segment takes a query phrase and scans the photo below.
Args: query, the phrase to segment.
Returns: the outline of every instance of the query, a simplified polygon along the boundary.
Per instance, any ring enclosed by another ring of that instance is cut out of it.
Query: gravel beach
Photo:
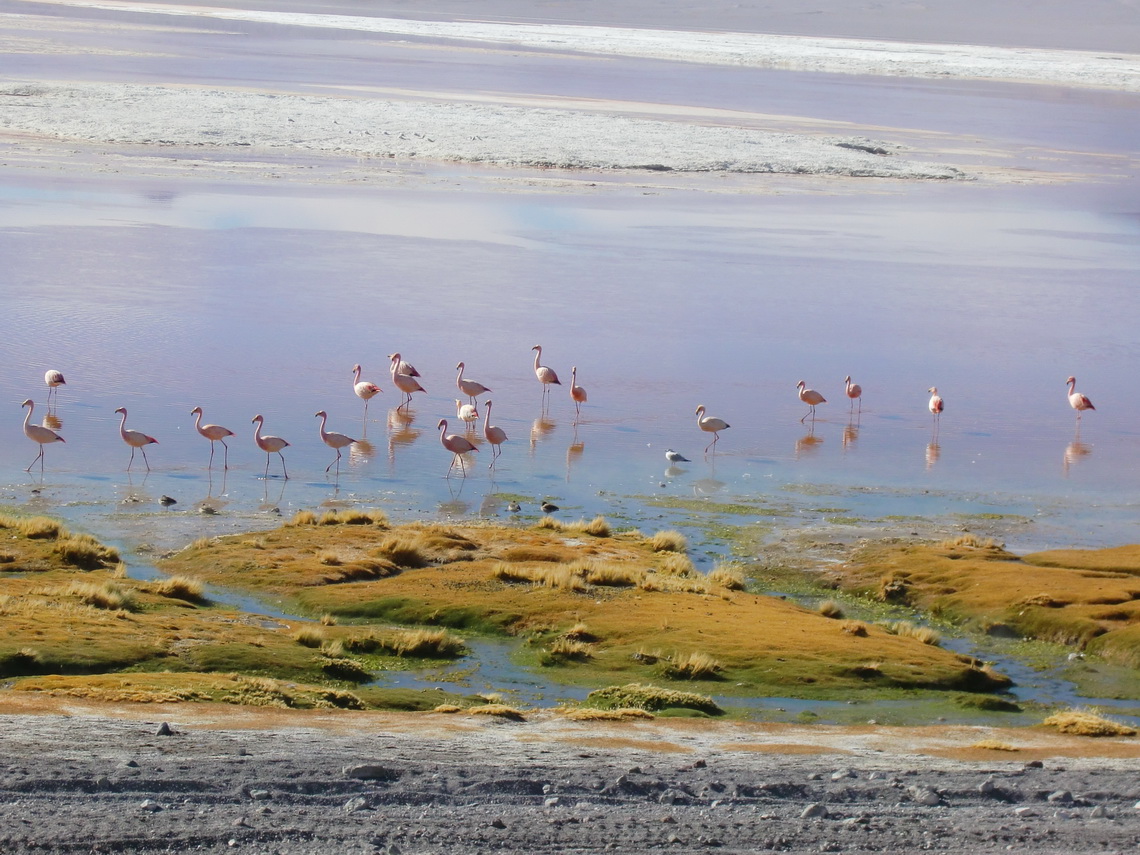
[[[328,714],[206,706],[110,708],[9,695],[0,721],[5,755],[0,803],[0,849],[6,852],[142,852],[373,853],[669,851],[911,852],[1122,852],[1140,846],[1140,747],[1132,740],[1074,738],[1041,729],[829,727],[657,719],[632,722],[573,722],[554,712],[527,713],[523,721],[459,714]],[[976,748],[983,739],[1001,750]]]

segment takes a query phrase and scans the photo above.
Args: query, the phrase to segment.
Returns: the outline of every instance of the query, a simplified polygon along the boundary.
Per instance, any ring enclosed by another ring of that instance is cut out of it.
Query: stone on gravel
[[[829,815],[826,807],[822,804],[816,803],[812,803],[805,807],[801,813],[801,818],[825,818]]]
[[[174,731],[167,722],[163,722],[158,728],[155,735],[162,736],[166,736],[173,735]]]
[[[375,780],[390,781],[395,780],[399,777],[399,773],[379,764],[359,764],[344,767],[343,774],[347,777],[362,780]]]

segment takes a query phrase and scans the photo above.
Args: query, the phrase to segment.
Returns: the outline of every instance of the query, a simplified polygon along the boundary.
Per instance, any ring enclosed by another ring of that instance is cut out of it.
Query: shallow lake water
[[[640,197],[599,188],[593,193],[281,189],[265,187],[73,183],[65,188],[10,181],[0,188],[0,250],[10,263],[0,330],[8,366],[0,385],[12,408],[0,462],[9,471],[8,501],[54,510],[128,542],[135,518],[165,494],[178,499],[163,519],[191,514],[207,501],[223,517],[338,502],[381,506],[398,518],[506,515],[504,496],[518,498],[531,516],[543,498],[562,506],[562,516],[647,516],[639,496],[768,501],[788,509],[795,526],[828,519],[980,513],[1027,516],[1016,546],[1100,545],[1135,540],[1139,434],[1134,382],[1138,218],[1071,188],[903,187],[861,197],[758,196],[670,190]],[[456,365],[493,390],[493,419],[510,437],[495,468],[484,445],[463,478],[438,440],[439,418],[455,432]],[[41,373],[52,366],[69,378],[51,409],[67,442],[46,447],[46,472],[23,473],[37,448],[20,435],[20,400],[47,401]],[[419,368],[425,389],[405,411],[388,375],[387,355],[396,350]],[[192,424],[194,407],[234,431],[227,472]],[[286,437],[290,480],[253,445],[251,417],[263,413],[266,432]],[[118,436],[119,406],[129,408],[128,426],[154,435],[150,474]],[[330,473],[335,453],[320,443],[316,411],[328,410],[330,428],[361,440]],[[698,403],[731,424],[711,453],[693,414]],[[534,344],[563,380],[545,404],[533,368]],[[1077,423],[1063,381],[1071,373],[1098,407]],[[352,366],[385,390],[365,408],[352,392]],[[800,378],[827,396],[813,421],[795,393]],[[572,365],[590,397],[578,418],[567,392]],[[947,401],[937,431],[926,406],[932,384]],[[854,412],[842,390],[847,373],[866,390]],[[674,448],[693,462],[670,468],[665,449]]]

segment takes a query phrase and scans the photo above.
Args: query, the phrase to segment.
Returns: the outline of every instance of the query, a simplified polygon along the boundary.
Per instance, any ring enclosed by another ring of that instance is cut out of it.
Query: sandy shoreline
[[[978,728],[831,728],[673,720],[615,724],[570,722],[550,712],[529,714],[525,722],[506,722],[485,716],[299,713],[204,706],[120,708],[9,697],[5,699],[0,845],[8,852],[116,851],[395,852],[498,851],[502,852],[675,851],[991,851],[1078,852],[1133,848],[1140,840],[1135,741],[1083,741],[1043,731]],[[1016,752],[972,749],[982,738],[1006,742]],[[174,733],[157,735],[163,721]]]

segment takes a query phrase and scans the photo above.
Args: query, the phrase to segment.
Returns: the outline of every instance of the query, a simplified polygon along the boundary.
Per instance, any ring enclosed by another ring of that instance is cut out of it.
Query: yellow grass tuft
[[[991,538],[982,538],[972,533],[967,533],[957,537],[941,541],[938,546],[945,549],[961,548],[980,549],[992,549],[1001,545]]]
[[[286,523],[286,526],[299,527],[317,525],[317,517],[311,510],[302,510],[295,513],[293,517]]]
[[[842,607],[839,603],[833,600],[824,600],[817,605],[817,612],[824,617],[835,619],[841,619],[845,616]]]
[[[442,629],[418,629],[398,632],[393,646],[398,656],[425,657],[452,657],[462,655],[466,650],[466,646],[462,639]]]
[[[632,708],[605,710],[582,707],[564,709],[559,712],[566,718],[573,721],[619,721],[652,719],[656,718],[653,714],[645,710]]]
[[[666,576],[673,576],[687,578],[695,576],[696,570],[692,562],[686,555],[680,554],[669,554],[662,561],[657,571]]]
[[[868,628],[866,624],[860,621],[851,620],[844,623],[841,628],[844,633],[856,637],[866,637],[868,634]]]
[[[56,539],[55,550],[65,562],[81,569],[97,569],[109,564],[119,561],[119,553],[115,549],[105,546],[90,535],[84,534],[63,536]]]
[[[624,587],[630,587],[638,585],[646,577],[646,572],[643,568],[628,564],[613,562],[599,564],[592,563],[584,578],[590,585]]]
[[[328,613],[323,613],[320,618],[320,623],[325,626],[333,626],[337,625],[337,619],[335,615]]]
[[[453,704],[442,704],[435,707],[432,711],[436,713],[451,714],[457,713],[462,711],[462,708]]]
[[[525,718],[520,711],[512,707],[499,703],[494,703],[481,706],[470,707],[467,712],[472,715],[484,715],[524,722]]]
[[[552,661],[586,661],[593,657],[589,643],[578,640],[562,637],[552,641],[546,651]]]
[[[39,516],[25,518],[6,514],[0,516],[0,528],[15,530],[20,535],[29,539],[53,540],[66,535],[66,529],[57,521],[47,517]]]
[[[326,636],[322,630],[315,627],[305,626],[296,632],[293,637],[297,642],[303,646],[311,648],[320,648],[326,640]]]
[[[75,597],[87,605],[97,608],[111,610],[129,610],[133,605],[133,592],[119,587],[108,581],[101,584],[85,582],[74,582],[63,591],[65,595]]]
[[[383,558],[400,567],[416,569],[426,566],[431,562],[421,547],[422,543],[412,536],[392,536],[386,538],[371,553],[374,557]]]
[[[941,641],[941,634],[936,630],[930,627],[918,626],[909,621],[899,621],[885,625],[886,630],[892,634],[905,638],[911,638],[926,644],[937,646]]]
[[[582,527],[582,531],[587,534],[596,537],[606,538],[611,536],[611,528],[607,520],[603,516],[599,515]]]
[[[343,559],[336,552],[328,550],[324,550],[317,554],[318,560],[322,565],[331,566],[339,566],[343,563]]]
[[[694,652],[683,656],[676,654],[665,662],[664,674],[672,679],[694,680],[703,679],[716,679],[723,670],[722,665],[712,656],[704,653]]]
[[[648,540],[648,544],[653,551],[658,552],[662,552],[666,551],[670,552],[683,553],[687,551],[687,540],[683,534],[674,530],[668,530],[656,533]]]
[[[745,577],[742,568],[729,564],[717,564],[707,577],[712,584],[730,590],[744,590],[746,586]]]
[[[972,744],[970,748],[996,751],[1013,752],[1019,751],[1020,749],[1008,743],[993,739],[985,739]]]
[[[161,596],[193,602],[202,602],[204,598],[204,584],[198,580],[182,576],[172,576],[152,584],[152,590]]]
[[[597,636],[590,632],[586,624],[582,622],[578,622],[564,633],[564,637],[568,639],[591,642],[597,640]]]
[[[535,527],[542,530],[548,530],[560,532],[566,530],[566,525],[560,521],[548,515],[539,520]]]
[[[1119,737],[1136,735],[1136,729],[1111,720],[1092,710],[1077,710],[1073,709],[1053,714],[1044,720],[1043,725],[1054,728],[1063,733],[1082,736],[1097,737]]]

